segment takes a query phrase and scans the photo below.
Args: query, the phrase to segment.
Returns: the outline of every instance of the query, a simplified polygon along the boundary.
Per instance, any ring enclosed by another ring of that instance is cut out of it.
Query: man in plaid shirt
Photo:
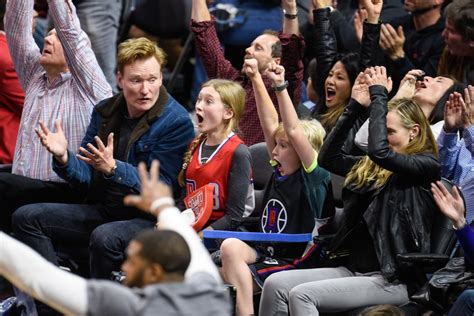
[[[112,95],[112,90],[98,64],[87,36],[81,29],[71,0],[49,0],[49,14],[55,27],[45,36],[44,49],[40,51],[33,38],[32,29],[34,0],[13,0],[7,2],[5,18],[5,31],[10,51],[19,80],[26,95],[13,160],[12,173],[0,173],[0,229],[10,230],[11,214],[19,207],[26,204],[44,202],[55,202],[70,203],[82,200],[83,196],[82,190],[73,187],[58,176],[52,169],[52,157],[36,137],[35,130],[39,122],[54,130],[54,120],[61,119],[68,144],[73,152],[77,152],[91,118],[91,114],[95,104]]]
[[[217,35],[213,19],[210,14],[205,0],[193,0],[191,28],[195,36],[196,47],[200,55],[209,78],[222,78],[232,80],[241,84],[247,93],[245,112],[239,126],[244,142],[249,146],[255,143],[265,141],[258,117],[252,84],[243,71],[235,68],[226,60]],[[295,106],[299,105],[304,67],[302,59],[304,54],[304,40],[299,33],[296,0],[282,0],[282,7],[284,11],[283,26],[283,31],[278,33],[274,32],[265,32],[254,40],[246,50],[245,58],[255,58],[258,62],[259,71],[264,74],[269,62],[274,61],[284,66],[286,70],[285,78],[288,82],[288,91]],[[275,94],[271,86],[271,81],[263,75],[264,83],[275,105],[277,101]]]

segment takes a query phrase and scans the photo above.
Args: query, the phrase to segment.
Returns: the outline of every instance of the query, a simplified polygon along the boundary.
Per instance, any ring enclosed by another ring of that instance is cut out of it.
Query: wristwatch
[[[272,89],[275,91],[280,92],[284,90],[288,87],[289,83],[286,79],[281,85],[272,85]]]
[[[283,9],[283,13],[285,18],[289,19],[293,20],[291,19],[295,19],[297,18],[298,10],[297,8],[295,14],[291,14],[287,13],[285,9]]]

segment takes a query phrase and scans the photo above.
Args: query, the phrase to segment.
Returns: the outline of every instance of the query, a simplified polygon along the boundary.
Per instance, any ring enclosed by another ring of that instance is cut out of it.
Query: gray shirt
[[[151,285],[141,289],[137,288],[131,289],[110,281],[100,280],[90,280],[87,285],[88,307],[87,315],[164,315],[168,316],[177,315],[231,315],[231,307],[228,293],[222,284],[217,283],[214,277],[207,273],[203,272],[199,272],[194,274],[181,283],[164,283]]]

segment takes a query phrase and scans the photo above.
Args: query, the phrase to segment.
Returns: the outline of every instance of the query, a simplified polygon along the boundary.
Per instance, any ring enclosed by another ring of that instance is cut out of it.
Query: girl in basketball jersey
[[[213,208],[209,222],[205,225],[205,229],[234,230],[232,219],[237,219],[242,217],[246,211],[246,204],[251,212],[254,204],[253,187],[251,180],[251,158],[249,150],[236,133],[239,120],[243,113],[245,100],[245,91],[239,84],[228,80],[214,79],[203,84],[195,106],[199,135],[194,139],[184,157],[183,169],[179,176],[180,185],[186,188],[186,195],[190,194],[201,187],[209,184],[213,186]]]
[[[324,129],[318,121],[300,121],[286,89],[288,84],[284,76],[284,68],[272,62],[264,75],[271,80],[278,99],[280,113],[282,118],[282,125],[278,121],[278,114],[269,96],[257,67],[256,59],[246,59],[244,65],[244,71],[252,81],[260,121],[271,160],[275,172],[266,188],[264,202],[265,207],[260,216],[260,230],[265,233],[311,233],[317,224],[326,221],[320,220],[333,215],[334,210],[324,210],[323,205],[330,186],[330,173],[317,166],[317,155],[325,135]],[[286,244],[250,245],[233,237],[223,241],[221,248],[222,273],[225,281],[237,287],[237,315],[254,315],[253,302],[253,275],[257,284],[261,281],[248,265],[257,263],[269,266],[280,266],[284,261],[289,262],[303,254],[305,245]]]

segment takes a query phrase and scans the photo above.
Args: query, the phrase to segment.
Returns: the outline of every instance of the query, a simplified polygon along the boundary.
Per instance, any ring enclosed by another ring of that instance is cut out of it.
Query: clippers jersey
[[[222,143],[218,147],[204,164],[201,164],[201,152],[204,141],[200,143],[198,150],[193,153],[186,172],[186,196],[202,186],[209,184],[214,185],[213,204],[213,213],[211,214],[210,221],[214,221],[219,219],[224,215],[226,208],[226,202],[228,194],[227,190],[228,186],[228,178],[232,163],[232,159],[235,149],[244,142],[235,134],[228,138]]]

